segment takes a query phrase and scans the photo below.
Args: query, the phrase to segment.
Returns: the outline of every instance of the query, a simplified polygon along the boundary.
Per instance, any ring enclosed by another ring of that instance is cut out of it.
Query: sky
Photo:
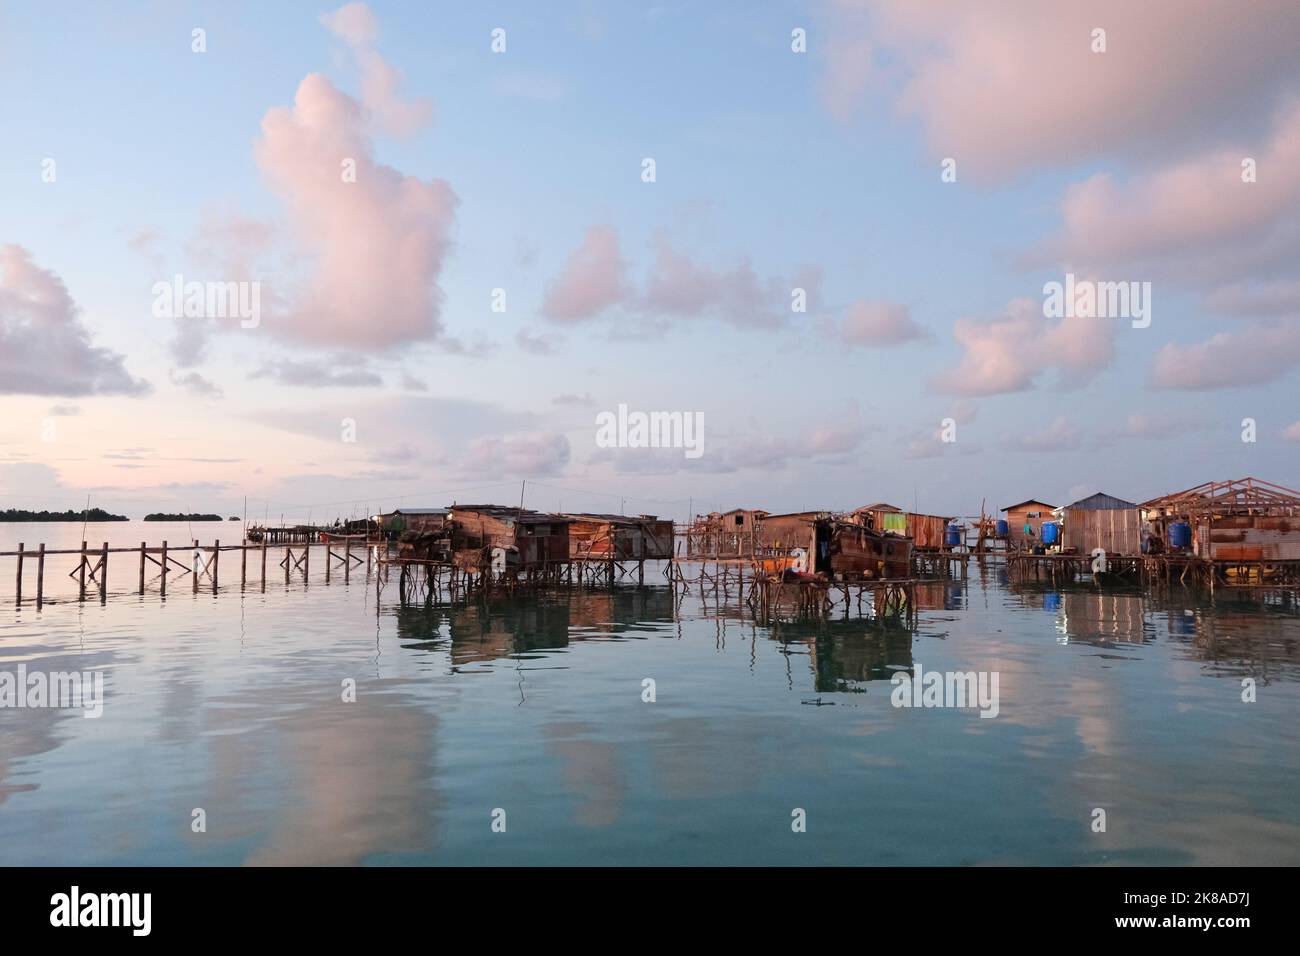
[[[740,507],[843,510],[878,500],[940,514],[973,515],[1031,497],[1063,504],[1099,490],[1132,500],[1246,474],[1300,486],[1300,274],[1300,6],[1287,0],[1058,3],[845,0],[805,3],[200,3],[46,4],[0,1],[0,458],[0,508],[104,509],[137,517],[157,509],[305,520],[471,501],[675,516]],[[606,441],[598,424],[619,411],[677,413],[699,426],[697,450]],[[1047,288],[1075,283],[1123,283],[1133,307],[1053,312]],[[200,290],[193,309],[163,289]],[[218,286],[244,296],[224,303],[205,294]]]

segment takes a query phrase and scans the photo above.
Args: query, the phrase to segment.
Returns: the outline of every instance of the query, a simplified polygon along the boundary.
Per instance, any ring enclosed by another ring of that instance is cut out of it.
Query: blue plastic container
[[[1045,545],[1055,544],[1058,539],[1059,526],[1054,522],[1047,522],[1042,524],[1041,529],[1041,542]]]
[[[952,524],[947,526],[945,537],[945,544],[950,547],[960,546],[962,542],[960,529],[958,525]]]
[[[1176,522],[1169,525],[1169,543],[1171,547],[1181,549],[1188,549],[1191,547],[1192,539],[1191,527],[1188,523],[1182,522]]]
[[[1006,537],[1009,532],[1009,525],[1007,520],[1000,519],[996,521],[996,534],[1000,537]]]

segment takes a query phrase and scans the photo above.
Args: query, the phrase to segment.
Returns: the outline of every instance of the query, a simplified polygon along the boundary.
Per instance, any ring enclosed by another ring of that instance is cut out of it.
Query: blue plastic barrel
[[[1169,543],[1172,548],[1186,549],[1191,547],[1192,539],[1191,527],[1188,523],[1182,522],[1176,522],[1169,525]]]
[[[1058,539],[1058,534],[1059,526],[1054,522],[1047,522],[1042,524],[1041,529],[1041,542],[1046,545],[1055,544]]]
[[[955,524],[951,524],[947,526],[945,538],[945,544],[950,547],[961,546],[961,534],[959,526]]]
[[[1009,531],[1009,525],[1007,520],[1001,519],[996,521],[996,534],[1000,537],[1004,537],[1008,535]]]

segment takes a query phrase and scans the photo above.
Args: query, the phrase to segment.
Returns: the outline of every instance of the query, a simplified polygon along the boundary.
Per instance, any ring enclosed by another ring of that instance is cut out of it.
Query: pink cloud
[[[319,74],[311,74],[300,83],[293,108],[275,107],[265,115],[256,153],[260,168],[274,190],[286,202],[297,244],[311,262],[311,272],[285,312],[265,323],[282,336],[315,344],[383,348],[406,342],[437,338],[442,332],[438,281],[449,247],[457,200],[445,180],[421,180],[375,161],[362,107]],[[345,162],[355,162],[355,182],[344,181]]]
[[[935,157],[956,157],[959,171],[992,178],[1040,164],[1073,163],[1087,157],[1117,153],[1136,154],[1185,146],[1189,138],[1251,115],[1267,115],[1283,91],[1295,89],[1294,52],[1300,44],[1300,21],[1290,0],[1259,0],[1248,15],[1218,0],[1095,0],[1087,4],[1054,4],[999,0],[975,4],[959,0],[836,0],[830,6],[823,94],[832,113],[848,117],[872,90],[895,93],[902,113],[919,117]],[[1092,53],[1092,29],[1106,29],[1107,52]]]
[[[90,332],[80,321],[80,312],[61,279],[52,272],[36,266],[28,249],[12,244],[0,246],[0,394],[57,395],[138,395],[150,391],[148,384],[130,376],[120,354],[93,345]]]
[[[1045,370],[1055,370],[1059,385],[1070,387],[1084,384],[1113,360],[1116,319],[1069,317],[1055,321],[1045,318],[1040,301],[1022,298],[1011,301],[1003,315],[991,320],[960,319],[954,324],[953,335],[964,352],[957,366],[940,374],[932,381],[935,387],[952,394],[975,396],[1025,391],[1032,387]]]
[[[850,305],[843,321],[837,330],[840,338],[849,346],[879,347],[897,345],[927,337],[927,331],[914,321],[907,306],[886,302],[857,301]]]
[[[572,253],[559,275],[548,287],[541,311],[554,322],[572,322],[595,318],[610,309],[621,307],[655,319],[717,318],[737,325],[775,327],[786,321],[791,312],[792,294],[796,288],[804,290],[808,311],[820,306],[822,274],[817,266],[804,266],[789,280],[760,277],[745,256],[732,267],[714,268],[677,249],[663,233],[655,239],[655,256],[641,292],[629,278],[616,230],[609,225],[591,226],[579,247]]]
[[[1300,362],[1300,322],[1293,321],[1274,325],[1253,326],[1240,330],[1220,333],[1203,342],[1187,345],[1168,343],[1156,354],[1151,373],[1152,386],[1160,389],[1209,390],[1256,385],[1277,379],[1293,370]]]
[[[617,232],[612,226],[598,225],[589,228],[581,244],[570,256],[558,277],[549,285],[542,306],[543,315],[555,322],[573,322],[593,318],[606,309],[625,302],[631,294],[626,275],[626,264],[621,255]]]
[[[1253,272],[1265,263],[1293,262],[1300,242],[1300,103],[1298,99],[1279,115],[1271,134],[1262,142],[1243,143],[1234,148],[1209,151],[1135,177],[1122,184],[1107,174],[1098,174],[1069,188],[1062,202],[1062,229],[1042,247],[1046,254],[1086,268],[1114,264],[1151,266],[1196,279]],[[1257,182],[1242,182],[1242,160],[1248,156],[1256,161]]]
[[[433,116],[433,102],[427,99],[403,100],[398,92],[402,82],[401,74],[373,49],[379,34],[377,19],[364,3],[353,2],[320,17],[320,22],[348,45],[359,66],[363,106],[373,114],[374,121],[381,130],[392,135],[407,136],[428,125]]]
[[[777,278],[761,279],[746,257],[730,268],[716,269],[703,264],[673,246],[666,236],[660,235],[656,241],[656,255],[640,305],[647,311],[664,315],[688,318],[714,316],[737,325],[774,327],[784,322],[791,313],[792,291],[797,287],[805,290],[808,310],[816,310],[820,300],[822,277],[820,269],[806,266],[791,282]]]

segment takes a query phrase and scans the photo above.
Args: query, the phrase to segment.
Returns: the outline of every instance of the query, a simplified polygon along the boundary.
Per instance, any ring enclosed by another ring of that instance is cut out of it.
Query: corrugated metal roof
[[[632,516],[617,514],[591,513],[565,513],[565,517],[572,519],[584,521],[592,521],[626,525],[639,525],[660,520],[657,516],[651,515]]]
[[[537,512],[530,509],[522,509],[513,506],[487,505],[473,504],[475,505],[453,505],[451,511],[457,512],[481,514],[502,520],[523,523],[568,523],[572,520],[561,515]]]
[[[445,515],[449,513],[447,508],[408,508],[404,507],[395,510],[389,514],[397,514],[413,516],[420,515]]]
[[[1107,494],[1099,492],[1065,506],[1061,510],[1069,510],[1073,509],[1098,511],[1103,510],[1118,510],[1135,509],[1139,507],[1137,503],[1118,498]]]

